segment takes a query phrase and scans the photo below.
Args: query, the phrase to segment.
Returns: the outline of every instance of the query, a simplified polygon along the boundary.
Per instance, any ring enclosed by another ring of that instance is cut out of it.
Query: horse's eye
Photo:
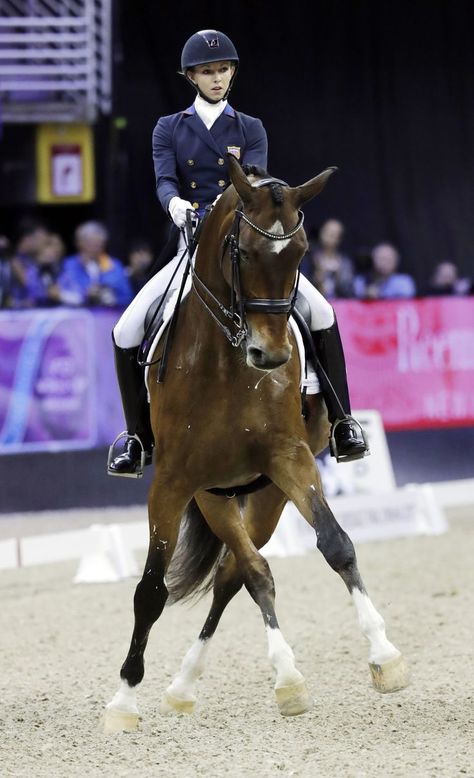
[[[249,256],[248,253],[245,249],[239,248],[239,251],[241,260],[246,261],[248,261]]]

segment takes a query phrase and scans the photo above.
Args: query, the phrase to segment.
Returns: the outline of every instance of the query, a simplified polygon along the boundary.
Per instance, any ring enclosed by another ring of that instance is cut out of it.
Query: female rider
[[[197,92],[194,103],[184,111],[160,118],[153,132],[153,153],[158,199],[178,229],[182,229],[186,222],[186,211],[193,208],[201,218],[206,206],[212,203],[230,182],[225,153],[233,153],[244,166],[254,165],[267,170],[267,139],[265,130],[260,120],[237,111],[228,104],[227,99],[237,71],[239,60],[235,47],[227,36],[217,30],[203,30],[191,36],[182,50],[181,72]],[[108,471],[112,475],[140,477],[142,473],[142,449],[145,453],[145,465],[151,462],[154,443],[146,394],[143,390],[143,370],[137,362],[138,350],[144,334],[144,319],[149,307],[166,289],[185,247],[184,235],[181,231],[175,258],[148,281],[125,311],[114,328],[113,335],[116,369],[127,427],[123,452],[114,457],[110,453]],[[331,393],[324,392],[329,418],[333,425],[335,452],[342,461],[359,458],[368,452],[359,424],[351,416],[343,350],[332,307],[305,277],[300,276],[300,290],[311,306],[311,328],[318,357],[336,392],[340,405]],[[170,288],[179,286],[184,268],[182,262]]]

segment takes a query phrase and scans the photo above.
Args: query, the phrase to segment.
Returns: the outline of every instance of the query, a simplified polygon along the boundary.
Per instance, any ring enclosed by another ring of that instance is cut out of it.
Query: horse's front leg
[[[285,493],[315,530],[318,548],[322,553],[328,563],[342,578],[350,593],[357,612],[360,628],[369,642],[369,665],[374,686],[379,692],[393,692],[406,687],[409,681],[409,675],[406,663],[400,652],[386,637],[384,620],[374,606],[368,595],[359,572],[353,544],[346,532],[341,528],[328,505],[323,495],[321,480],[309,447],[303,441],[294,441],[293,444],[283,443],[279,452],[272,460],[268,473],[272,479]]]
[[[222,559],[215,573],[213,588],[213,601],[207,618],[198,638],[184,657],[180,670],[166,691],[160,709],[164,713],[191,713],[196,703],[195,684],[204,671],[209,645],[226,607],[244,583],[242,568],[233,552],[228,550]],[[276,690],[277,698],[281,703],[282,712],[302,712],[311,704],[308,696],[302,697],[302,677],[295,668],[293,653],[276,626],[267,630],[270,658],[277,673]],[[287,499],[280,489],[272,485],[261,491],[251,495],[247,500],[243,518],[243,524],[254,546],[258,549],[265,545],[272,535]],[[209,525],[217,519],[221,525],[240,521],[237,502],[202,494],[195,498]],[[288,688],[296,683],[300,685],[296,693],[299,699],[299,709],[295,711],[295,700],[289,701]],[[264,575],[272,575],[267,570]]]
[[[106,709],[104,728],[106,732],[131,731],[137,729],[139,716],[136,696],[137,688],[144,676],[144,654],[151,628],[163,611],[168,595],[164,577],[175,548],[181,519],[190,496],[184,493],[182,485],[170,483],[169,479],[161,478],[157,470],[150,489],[148,502],[150,535],[148,553],[142,578],[136,588],[134,599],[134,610],[135,622],[129,651],[120,672],[121,685]]]

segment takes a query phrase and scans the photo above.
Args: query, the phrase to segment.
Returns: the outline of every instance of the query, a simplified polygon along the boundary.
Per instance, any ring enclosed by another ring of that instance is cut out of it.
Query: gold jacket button
[[[226,181],[222,179],[221,178],[218,182],[218,185],[221,187],[225,187],[226,185]]]
[[[193,166],[194,165],[194,161],[193,159],[189,159],[188,158],[187,163],[189,166]]]
[[[195,202],[193,202],[192,205],[194,209],[198,209],[199,207],[199,203]]]
[[[224,159],[219,157],[217,161],[220,166],[224,165]]]
[[[195,181],[191,181],[190,185],[193,189],[197,188],[197,183]]]

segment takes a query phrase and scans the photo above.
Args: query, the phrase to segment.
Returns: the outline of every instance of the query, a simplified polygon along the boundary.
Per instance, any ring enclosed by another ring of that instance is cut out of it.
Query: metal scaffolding
[[[108,114],[111,109],[111,29],[112,0],[0,0],[0,122],[17,123],[95,121],[99,113]]]

